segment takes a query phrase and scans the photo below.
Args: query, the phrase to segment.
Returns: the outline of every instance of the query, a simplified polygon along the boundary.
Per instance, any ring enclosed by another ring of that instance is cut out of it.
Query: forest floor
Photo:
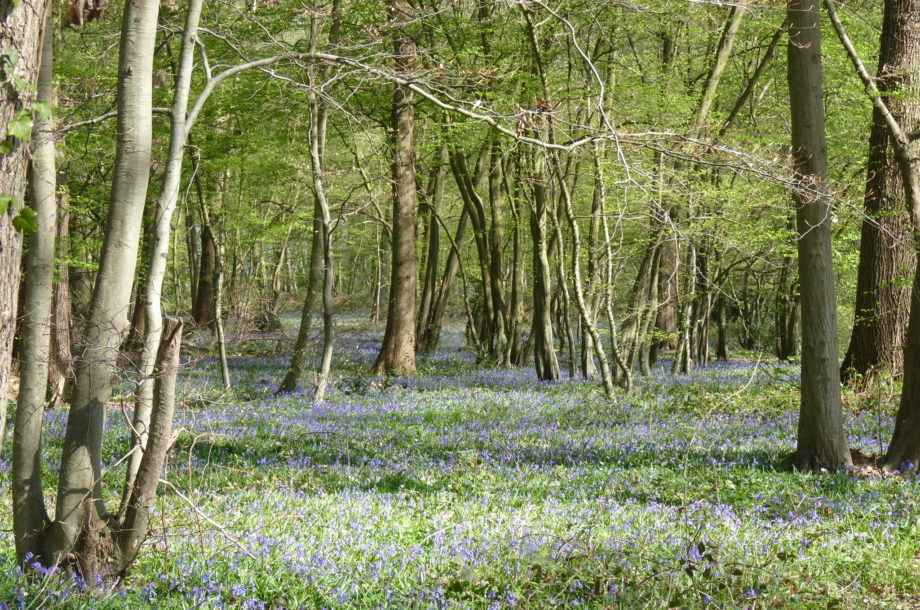
[[[439,353],[420,359],[418,376],[384,382],[364,375],[379,346],[381,330],[353,318],[340,322],[336,388],[323,406],[311,406],[308,392],[274,396],[288,357],[272,353],[280,337],[253,336],[230,364],[235,391],[223,395],[214,359],[189,357],[182,369],[176,427],[184,429],[165,474],[176,490],[163,489],[152,521],[154,530],[123,590],[107,592],[50,575],[42,581],[25,581],[15,565],[10,541],[0,557],[0,607],[43,608],[101,607],[364,608],[735,607],[920,607],[920,484],[914,478],[869,476],[855,470],[806,475],[789,471],[781,463],[794,444],[798,396],[796,367],[746,360],[707,366],[688,376],[673,376],[661,366],[631,394],[605,400],[596,383],[568,379],[555,384],[537,382],[532,370],[481,369],[463,349],[461,328],[450,328]],[[874,455],[891,434],[891,397],[847,395],[847,428],[853,448]],[[112,465],[126,452],[124,416],[116,404],[110,413],[104,462]],[[45,457],[48,487],[53,485],[67,411],[49,411],[46,435],[56,445]],[[0,494],[2,529],[10,531],[7,483]],[[8,480],[10,446],[5,444],[0,463]],[[120,488],[120,473],[110,475],[113,493]]]

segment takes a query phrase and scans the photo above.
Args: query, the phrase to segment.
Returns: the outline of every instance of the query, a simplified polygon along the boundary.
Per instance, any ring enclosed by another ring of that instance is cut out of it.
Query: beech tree
[[[76,367],[76,381],[65,433],[54,518],[47,513],[41,481],[42,444],[41,429],[43,402],[32,400],[22,403],[26,408],[17,410],[12,476],[14,530],[19,561],[31,557],[45,565],[66,566],[83,575],[95,574],[109,582],[121,580],[135,559],[147,532],[149,513],[171,438],[173,398],[182,322],[172,321],[166,328],[160,350],[160,369],[147,445],[134,482],[125,489],[122,507],[114,515],[106,510],[102,494],[102,437],[106,405],[110,397],[119,349],[128,330],[128,310],[131,281],[134,275],[149,174],[152,118],[152,67],[159,6],[158,0],[128,0],[124,9],[119,60],[116,159],[104,245],[89,316],[83,331],[86,341]],[[35,292],[47,292],[46,273],[31,274],[29,282],[39,282]]]
[[[830,228],[831,220],[831,203],[827,181],[828,173],[821,55],[820,0],[788,0],[789,41],[787,48],[793,166],[795,173],[795,199],[799,278],[803,287],[801,303],[802,327],[801,400],[796,450],[791,459],[793,464],[804,470],[831,468],[852,463],[843,427],[838,354],[835,289]]]

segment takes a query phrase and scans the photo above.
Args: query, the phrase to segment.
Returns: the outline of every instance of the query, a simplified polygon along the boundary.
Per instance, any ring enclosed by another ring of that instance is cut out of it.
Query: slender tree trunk
[[[460,253],[458,248],[452,248],[447,260],[440,287],[427,323],[419,342],[420,346],[419,351],[425,353],[436,350],[446,314],[450,296],[453,290],[453,284],[460,266]],[[458,246],[463,243],[469,219],[468,209],[463,208],[452,243]]]
[[[797,291],[796,282],[793,276],[793,266],[795,262],[792,256],[784,256],[780,272],[779,283],[777,287],[776,322],[775,330],[777,337],[777,358],[782,361],[788,360],[797,354],[797,344],[796,337],[797,327],[796,320],[799,316]]]
[[[577,306],[580,316],[582,327],[590,340],[594,353],[600,365],[604,391],[608,398],[612,398],[614,394],[614,383],[607,357],[597,330],[592,319],[583,290],[580,260],[581,245],[580,232],[571,197],[564,180],[560,179],[559,183],[562,190],[566,214],[572,234],[572,279],[574,284]]]
[[[200,240],[196,239],[196,226],[190,204],[187,198],[184,211],[185,223],[185,237],[188,260],[188,267],[189,279],[190,309],[194,312],[197,301],[197,290],[199,281],[198,274],[200,266],[198,254],[198,244]],[[198,184],[198,178],[197,173],[200,169],[196,168],[195,180]]]
[[[392,109],[393,157],[392,167],[393,185],[393,223],[391,280],[386,329],[379,354],[371,370],[375,374],[411,374],[415,372],[415,320],[417,277],[417,266],[415,244],[417,197],[414,161],[414,143],[413,126],[415,110],[414,94],[408,86],[395,84]],[[411,74],[417,61],[415,44],[405,30],[411,20],[411,8],[405,0],[390,0],[390,18],[395,28],[394,50],[398,72]]]
[[[186,119],[196,47],[196,39],[203,0],[190,0],[184,29],[174,96],[170,115],[171,123],[170,142],[162,190],[156,204],[149,247],[149,264],[141,302],[145,311],[143,318],[146,322],[139,365],[140,378],[136,390],[137,397],[132,424],[132,446],[141,447],[130,458],[127,472],[126,485],[131,486],[141,462],[146,442],[152,409],[154,380],[152,376],[162,335],[162,295],[168,260],[172,217],[178,201],[186,139]]]
[[[497,139],[493,138],[490,147],[490,167],[488,175],[491,218],[488,244],[490,249],[490,275],[494,336],[494,356],[497,366],[506,366],[510,365],[507,346],[510,333],[510,326],[507,314],[508,310],[502,280],[505,272],[503,253],[505,245],[504,220],[504,201],[506,193],[503,175],[501,148]]]
[[[314,203],[311,246],[310,255],[310,271],[306,293],[301,312],[301,318],[290,363],[286,374],[279,387],[279,392],[291,392],[295,391],[303,373],[307,353],[309,346],[310,332],[316,295],[321,288],[323,275],[323,258],[324,246],[323,241],[324,235],[321,206],[318,197],[314,196]]]
[[[795,191],[797,239],[800,282],[802,289],[802,342],[801,403],[796,451],[791,459],[793,464],[802,469],[836,468],[851,461],[843,424],[838,355],[835,291],[832,256],[830,198],[827,189],[827,160],[821,56],[820,0],[788,0],[789,31],[788,72],[792,126],[792,155],[797,184]]]
[[[448,166],[448,150],[446,145],[442,145],[439,152],[439,159],[437,165],[433,168],[425,201],[428,211],[427,249],[424,279],[421,302],[418,315],[416,333],[419,338],[419,343],[417,348],[421,350],[426,326],[429,319],[436,294],[439,265],[440,239],[440,229],[438,219],[440,203],[443,197],[445,179]]]
[[[308,98],[310,114],[309,134],[312,177],[315,196],[319,206],[322,219],[323,267],[323,323],[324,333],[322,357],[318,371],[313,402],[318,403],[323,402],[330,379],[335,336],[333,303],[333,288],[335,280],[332,235],[333,224],[325,186],[325,149],[328,109],[327,102],[317,96],[316,67],[311,67],[309,74],[312,87],[308,90]],[[329,36],[331,45],[336,43],[339,22],[340,0],[334,0],[332,10],[332,23]],[[311,51],[315,52],[317,47],[318,27],[317,21],[314,16],[311,20]]]
[[[729,361],[728,349],[727,308],[725,297],[720,297],[715,306],[717,321],[717,336],[716,359],[720,361]]]
[[[161,341],[156,359],[152,410],[146,444],[140,464],[128,492],[127,508],[115,536],[115,564],[112,568],[121,579],[137,556],[141,545],[147,536],[151,509],[168,452],[173,442],[172,425],[175,402],[176,379],[180,361],[182,326],[181,319],[169,318],[159,324]]]
[[[66,262],[60,262],[58,266],[58,275],[54,288],[52,311],[51,348],[48,383],[52,396],[52,406],[60,406],[64,401],[67,383],[72,377],[73,360],[72,355],[72,318],[69,275],[70,269]],[[58,206],[57,238],[59,258],[64,259],[69,252],[69,225],[68,198],[66,192],[58,192]],[[58,185],[62,184],[59,173]]]
[[[551,311],[551,274],[547,242],[547,231],[548,207],[545,181],[546,177],[543,168],[542,152],[538,151],[535,156],[535,167],[533,183],[533,204],[530,217],[530,225],[533,244],[533,293],[534,309],[533,344],[536,372],[539,379],[555,381],[559,379],[561,374],[556,354]]]
[[[100,535],[108,520],[101,494],[102,436],[105,418],[105,407],[111,395],[119,348],[127,332],[131,281],[134,276],[150,167],[152,115],[152,64],[159,6],[158,0],[128,0],[125,7],[121,41],[118,88],[118,110],[115,169],[103,249],[89,316],[84,331],[85,345],[76,368],[76,383],[64,439],[55,517],[49,549],[51,562],[61,564],[75,554],[83,574],[107,573]]]
[[[50,522],[45,505],[41,477],[41,436],[48,376],[55,262],[56,210],[56,177],[53,118],[38,116],[33,129],[30,181],[30,203],[36,214],[37,230],[29,236],[29,245],[25,258],[25,287],[23,296],[22,343],[20,358],[20,385],[13,442],[12,495],[14,506],[14,538],[19,561],[23,563],[26,553],[33,549]],[[50,105],[53,98],[52,68],[52,10],[47,10],[36,101]],[[0,401],[6,402],[5,396],[0,396]]]
[[[375,225],[374,231],[375,241],[375,272],[373,288],[373,301],[372,306],[371,321],[375,323],[379,322],[381,307],[381,294],[383,290],[383,258],[381,254],[381,246],[379,230],[379,226]]]

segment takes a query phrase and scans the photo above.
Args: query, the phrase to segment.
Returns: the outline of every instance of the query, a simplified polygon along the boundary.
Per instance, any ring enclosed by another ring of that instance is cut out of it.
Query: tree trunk
[[[796,176],[795,201],[799,271],[802,290],[802,330],[801,403],[796,450],[791,459],[794,465],[805,470],[832,469],[852,462],[843,427],[838,352],[834,275],[832,258],[830,198],[827,188],[827,160],[821,56],[820,0],[788,0],[789,33],[788,56],[788,74],[792,127],[792,158]]]
[[[216,262],[216,246],[211,226],[202,222],[200,233],[201,249],[199,260],[200,264],[198,274],[198,285],[195,292],[196,296],[193,314],[194,319],[199,328],[207,328],[213,325],[215,317],[215,291],[214,282]],[[202,199],[199,205],[206,205]]]
[[[316,69],[312,65],[308,73],[311,87],[308,91],[309,112],[309,134],[311,169],[314,193],[320,208],[322,222],[323,264],[323,323],[324,334],[322,355],[316,381],[316,388],[313,398],[314,403],[322,402],[331,379],[331,368],[335,336],[333,303],[333,288],[335,279],[332,237],[333,222],[326,194],[325,179],[325,148],[327,128],[328,105],[324,98],[317,96]],[[329,39],[331,44],[336,44],[339,20],[341,0],[334,0],[332,5],[331,24]],[[317,46],[318,24],[314,15],[311,19],[311,51],[315,53]],[[328,80],[329,74],[328,69],[323,74]]]
[[[316,294],[321,288],[323,273],[323,238],[324,234],[321,208],[318,197],[314,196],[314,202],[310,259],[310,271],[306,293],[301,312],[301,318],[290,363],[284,378],[279,387],[279,392],[291,392],[295,391],[302,375],[309,346],[310,332]]]
[[[186,118],[196,47],[196,39],[203,0],[190,0],[183,35],[174,96],[170,116],[171,122],[170,143],[161,193],[156,203],[149,246],[149,265],[140,300],[145,313],[140,318],[145,321],[141,338],[143,342],[139,365],[140,378],[136,390],[137,397],[132,424],[132,446],[138,446],[142,449],[134,452],[129,461],[126,485],[131,485],[139,467],[146,442],[152,409],[154,380],[152,376],[161,340],[163,315],[162,308],[162,295],[169,251],[172,217],[178,201],[186,139]]]
[[[72,377],[73,358],[72,353],[72,318],[69,275],[70,269],[66,262],[61,262],[58,266],[58,275],[53,291],[51,349],[48,383],[52,396],[51,406],[58,406],[64,402],[67,383]],[[66,193],[58,193],[58,204],[57,241],[60,258],[65,258],[69,252],[69,213],[67,209],[68,199]],[[58,186],[62,183],[59,173]]]
[[[150,167],[152,115],[152,64],[159,6],[158,0],[129,0],[125,6],[120,50],[116,152],[114,177],[101,259],[88,320],[83,333],[86,344],[76,366],[76,383],[64,440],[56,507],[56,517],[49,542],[49,559],[56,564],[67,562],[74,556],[84,574],[99,573],[100,535],[109,519],[102,501],[101,488],[102,436],[105,418],[105,407],[111,395],[119,348],[127,332],[131,281],[134,276]]]
[[[886,470],[916,470],[920,459],[920,264],[915,271],[904,357],[904,375],[902,393],[894,431],[883,465]],[[831,21],[871,99],[875,109],[885,120],[893,146],[913,231],[915,252],[920,252],[920,159],[917,155],[917,138],[907,132],[916,126],[902,123],[904,119],[892,111],[875,81],[865,68],[836,13],[833,0],[825,0]],[[917,2],[893,2],[886,2],[883,30],[883,44],[905,45],[901,52],[916,54],[919,40],[920,6]],[[904,99],[917,103],[917,81],[913,79],[902,93]]]
[[[175,402],[176,379],[180,361],[182,330],[182,321],[173,317],[156,324],[161,330],[161,342],[155,359],[153,400],[148,435],[142,459],[127,496],[127,509],[114,534],[114,561],[110,563],[104,558],[97,558],[100,568],[112,570],[119,579],[123,579],[124,575],[137,556],[141,545],[148,535],[150,511],[169,450],[173,442],[172,433],[172,424]]]
[[[417,266],[415,244],[417,197],[414,161],[414,143],[413,126],[415,109],[414,94],[408,86],[395,84],[391,119],[393,143],[392,175],[393,179],[393,220],[391,281],[386,328],[380,352],[371,370],[374,375],[415,373],[415,320],[417,277]],[[394,50],[397,72],[412,73],[417,60],[415,44],[404,30],[411,20],[411,8],[405,0],[391,0],[389,9],[391,21],[395,28]]]
[[[13,219],[19,211],[25,189],[29,150],[28,138],[19,130],[15,130],[25,137],[21,140],[12,135],[11,123],[21,126],[32,117],[32,91],[30,87],[16,86],[10,74],[0,74],[0,94],[4,102],[0,105],[0,142],[4,141],[12,146],[8,154],[0,155],[0,440],[4,437],[6,426],[6,410],[13,341],[15,332],[20,282],[20,262],[22,235],[13,225]],[[0,0],[0,58],[15,53],[20,58],[13,69],[14,75],[33,85],[37,80],[46,15],[52,4],[47,0],[24,0],[19,4],[6,0]]]
[[[440,203],[443,197],[445,179],[448,166],[448,150],[446,145],[441,145],[438,162],[431,174],[425,202],[429,216],[426,260],[421,302],[417,320],[416,334],[419,338],[418,348],[421,349],[422,341],[436,295],[439,264],[440,242],[440,229],[438,219]]]
[[[548,207],[545,182],[546,178],[543,168],[542,151],[536,152],[534,177],[532,181],[533,201],[530,217],[530,225],[533,244],[533,298],[534,306],[533,345],[536,374],[539,379],[554,381],[560,379],[561,373],[556,354],[551,311],[551,273],[548,254],[547,231]]]
[[[460,253],[458,248],[452,248],[447,260],[440,287],[429,317],[419,341],[419,351],[425,353],[432,352],[437,348],[455,278],[460,266]],[[463,243],[469,218],[468,210],[464,207],[460,217],[452,243],[458,246]]]
[[[862,379],[866,383],[874,373],[900,372],[910,307],[910,289],[902,279],[912,276],[916,260],[909,245],[910,227],[903,203],[906,196],[888,126],[880,110],[875,107],[870,137],[864,208],[867,217],[862,224],[853,333],[841,367],[843,381]],[[920,121],[920,97],[916,94],[920,79],[920,29],[910,20],[920,18],[920,3],[912,0],[887,0],[885,4],[885,17],[882,31],[876,84],[891,112],[898,116],[901,124],[914,128]]]
[[[29,236],[29,244],[25,258],[25,283],[21,332],[22,344],[20,358],[20,384],[13,443],[12,496],[14,507],[14,539],[19,560],[23,563],[26,554],[50,524],[44,501],[41,474],[41,434],[48,378],[55,261],[55,244],[57,212],[55,155],[53,118],[38,116],[33,131],[30,182],[30,203],[36,214],[37,230]],[[52,66],[52,11],[48,9],[42,49],[36,101],[50,105],[53,97]],[[0,396],[0,401],[6,404],[6,396]]]
[[[792,256],[784,256],[777,288],[776,319],[775,332],[777,336],[777,358],[782,361],[788,360],[796,355],[798,350],[797,337],[797,320],[799,316],[798,306],[799,300],[795,278],[792,277],[794,261]]]

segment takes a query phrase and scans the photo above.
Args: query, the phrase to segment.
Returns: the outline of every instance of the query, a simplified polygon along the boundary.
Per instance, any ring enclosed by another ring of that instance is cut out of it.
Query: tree
[[[28,445],[36,439],[40,439],[48,380],[55,253],[56,219],[56,181],[53,118],[49,115],[38,118],[35,124],[29,182],[31,203],[36,215],[36,230],[30,236],[25,261],[26,279],[23,292],[22,347],[20,358],[20,386],[14,435],[12,493],[15,514],[20,517],[14,521],[14,535],[18,555],[21,559],[31,547],[30,534],[45,528],[44,510],[29,510],[43,504],[39,456]],[[50,105],[52,97],[52,11],[48,10],[37,91],[37,103]]]
[[[54,520],[47,512],[41,482],[41,405],[18,411],[14,442],[13,495],[17,555],[22,563],[30,555],[43,564],[65,566],[84,575],[96,575],[111,583],[124,577],[147,534],[149,513],[170,442],[175,374],[178,364],[181,321],[167,323],[160,349],[161,374],[157,384],[148,442],[135,482],[123,492],[127,499],[117,514],[107,513],[102,496],[102,438],[106,404],[110,398],[119,349],[127,333],[131,282],[135,272],[151,157],[152,100],[152,68],[159,0],[128,0],[124,10],[119,60],[116,160],[102,255],[88,319],[83,330],[86,341],[76,367],[76,381],[64,439]]]
[[[18,298],[22,229],[23,216],[13,224],[20,211],[25,190],[29,143],[33,122],[33,87],[38,77],[40,57],[47,15],[51,4],[49,0],[24,0],[20,2],[0,0],[0,111],[0,440],[4,434],[6,426],[6,405]]]
[[[279,387],[279,392],[295,392],[303,370],[308,344],[316,292],[322,290],[324,302],[324,317],[326,304],[325,267],[326,251],[332,252],[331,245],[325,242],[331,230],[325,219],[331,220],[323,175],[325,164],[325,151],[327,135],[328,103],[326,99],[317,95],[314,90],[317,68],[312,63],[307,70],[311,85],[308,95],[309,113],[309,132],[311,172],[314,190],[314,199],[309,267],[310,271],[306,295],[303,302],[299,328],[288,369]],[[329,47],[338,43],[340,2],[335,0],[332,10],[329,38]],[[311,18],[311,53],[316,51],[317,32],[318,24],[316,18]],[[330,332],[324,348],[324,359],[327,346],[331,360],[332,337]],[[323,80],[327,82],[331,71],[328,65],[322,72]],[[329,323],[331,332],[331,293],[330,296]],[[333,278],[329,278],[330,288]],[[328,272],[333,273],[330,265]]]
[[[414,93],[408,85],[395,83],[392,103],[391,130],[393,152],[392,169],[393,190],[392,241],[391,253],[392,257],[390,291],[384,339],[377,358],[371,370],[375,375],[415,373],[415,357],[416,339],[415,328],[417,277],[417,264],[415,247],[417,191],[414,163]],[[405,0],[391,0],[389,7],[390,20],[394,28],[393,46],[397,70],[404,75],[409,76],[416,65],[416,50],[414,41],[409,37],[407,26],[411,19],[410,6]]]
[[[910,247],[909,220],[902,203],[906,196],[888,126],[881,111],[876,107],[873,112],[864,203],[866,218],[862,223],[853,333],[841,367],[843,381],[861,378],[866,381],[878,372],[900,372],[910,304],[910,288],[903,280],[911,276],[916,262]],[[904,125],[915,126],[920,120],[920,98],[916,95],[891,95],[898,92],[914,92],[920,81],[920,31],[911,21],[919,12],[915,2],[887,0],[885,6],[878,64],[875,82],[889,110]]]
[[[150,241],[149,264],[141,304],[145,311],[143,318],[146,322],[139,367],[140,379],[138,383],[136,405],[132,420],[132,445],[144,448],[146,444],[152,409],[154,382],[153,373],[162,333],[162,292],[169,253],[172,217],[178,201],[184,152],[188,133],[186,125],[188,103],[191,85],[195,44],[202,5],[202,0],[190,0],[183,35],[173,103],[170,112],[171,129],[167,162],[162,191],[157,200],[153,223],[153,234]],[[129,462],[126,485],[131,485],[140,465],[143,451],[135,451]]]
[[[792,157],[795,179],[796,229],[798,233],[798,261],[801,292],[802,334],[801,399],[796,451],[791,458],[792,464],[804,470],[835,468],[852,462],[843,428],[838,357],[835,290],[830,227],[831,211],[827,182],[827,157],[821,55],[820,0],[788,0],[789,33],[787,72],[790,96]]]
[[[916,79],[905,82],[898,92],[903,96],[905,107],[902,114],[895,113],[863,63],[848,36],[831,0],[824,0],[832,23],[877,113],[883,120],[889,134],[913,231],[915,252],[920,253],[920,159],[917,155],[917,134],[905,130],[903,121],[911,117],[913,108],[919,98]],[[920,462],[920,265],[916,267],[910,302],[908,329],[904,350],[905,367],[902,393],[893,435],[884,459],[884,467],[888,470],[915,470]],[[882,31],[883,43],[896,47],[891,51],[895,56],[915,54],[920,46],[920,3],[915,0],[890,0],[885,2],[885,18]]]

